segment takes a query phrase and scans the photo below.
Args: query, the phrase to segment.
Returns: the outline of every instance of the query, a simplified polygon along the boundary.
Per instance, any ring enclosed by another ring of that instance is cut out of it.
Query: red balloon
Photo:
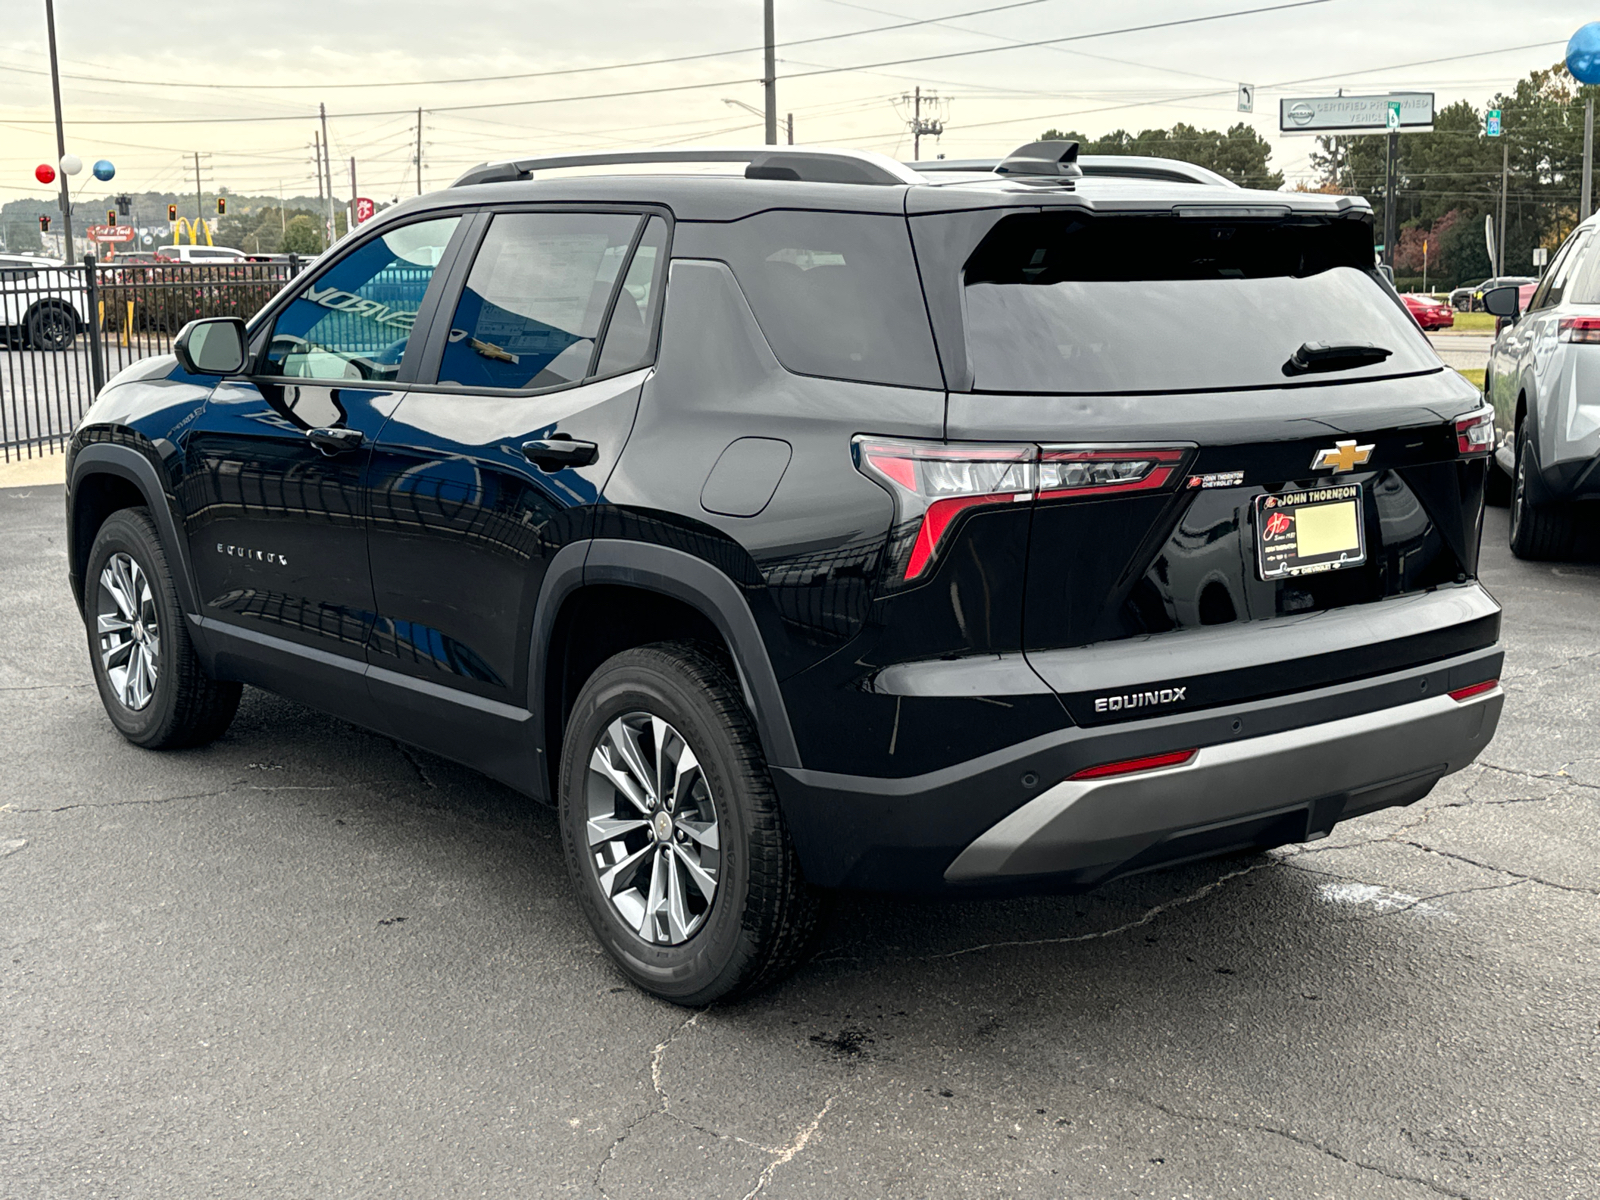
[[[37,180],[43,184],[50,184],[56,179],[56,171],[54,167],[47,163],[38,165],[34,173]]]

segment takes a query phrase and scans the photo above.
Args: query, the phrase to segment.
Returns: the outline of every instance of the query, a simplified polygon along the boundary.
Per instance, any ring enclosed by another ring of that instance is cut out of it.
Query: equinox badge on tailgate
[[[1131,709],[1176,703],[1185,700],[1186,685],[1158,690],[1098,697],[1094,701],[1094,710],[1098,713]]]

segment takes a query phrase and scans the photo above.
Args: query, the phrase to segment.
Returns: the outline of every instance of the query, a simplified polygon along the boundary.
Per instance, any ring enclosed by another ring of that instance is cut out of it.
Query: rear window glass
[[[724,255],[750,303],[760,326],[782,366],[795,373],[891,385],[937,388],[943,386],[905,220],[899,216],[775,211],[733,222],[718,236],[726,238]]]
[[[1298,378],[1319,382],[1436,369],[1438,358],[1372,269],[1371,235],[1365,223],[1347,220],[1319,223],[1155,217],[1131,218],[1030,213],[998,223],[967,261],[964,272],[967,347],[976,391],[1077,393],[1203,390],[1285,384],[1287,360],[1305,343],[1370,343],[1393,352],[1384,362]]]

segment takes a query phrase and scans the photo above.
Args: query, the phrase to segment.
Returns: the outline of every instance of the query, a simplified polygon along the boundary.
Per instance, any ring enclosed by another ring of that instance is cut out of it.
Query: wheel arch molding
[[[200,614],[187,545],[161,474],[151,458],[159,458],[157,447],[134,434],[121,432],[117,441],[83,441],[80,433],[70,462],[67,492],[67,520],[69,575],[75,599],[81,609],[88,554],[98,529],[112,512],[141,503],[151,513],[169,559],[176,567],[174,585],[185,613],[192,616]]]
[[[656,614],[681,636],[717,637],[730,657],[737,682],[755,720],[764,753],[772,766],[799,767],[799,754],[765,638],[739,585],[710,563],[683,550],[645,542],[601,538],[568,544],[550,562],[535,610],[529,652],[528,707],[542,716],[534,731],[540,756],[553,787],[567,703],[581,686],[582,678],[570,679],[566,652],[590,599],[598,606],[629,598],[644,603],[651,594],[665,601]],[[640,636],[619,635],[615,645],[605,647],[605,657],[633,645],[673,638],[652,632],[663,627],[646,620]],[[600,663],[587,663],[589,672]]]

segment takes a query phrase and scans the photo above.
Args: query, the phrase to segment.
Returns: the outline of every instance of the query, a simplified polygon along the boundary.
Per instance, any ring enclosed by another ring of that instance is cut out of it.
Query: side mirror
[[[1489,289],[1483,293],[1482,302],[1484,310],[1498,317],[1516,319],[1520,314],[1520,288],[1514,285],[1507,285]]]
[[[243,321],[234,317],[220,317],[191,321],[182,328],[173,344],[173,351],[187,373],[206,375],[228,375],[240,372],[244,369],[247,352],[246,330]]]

